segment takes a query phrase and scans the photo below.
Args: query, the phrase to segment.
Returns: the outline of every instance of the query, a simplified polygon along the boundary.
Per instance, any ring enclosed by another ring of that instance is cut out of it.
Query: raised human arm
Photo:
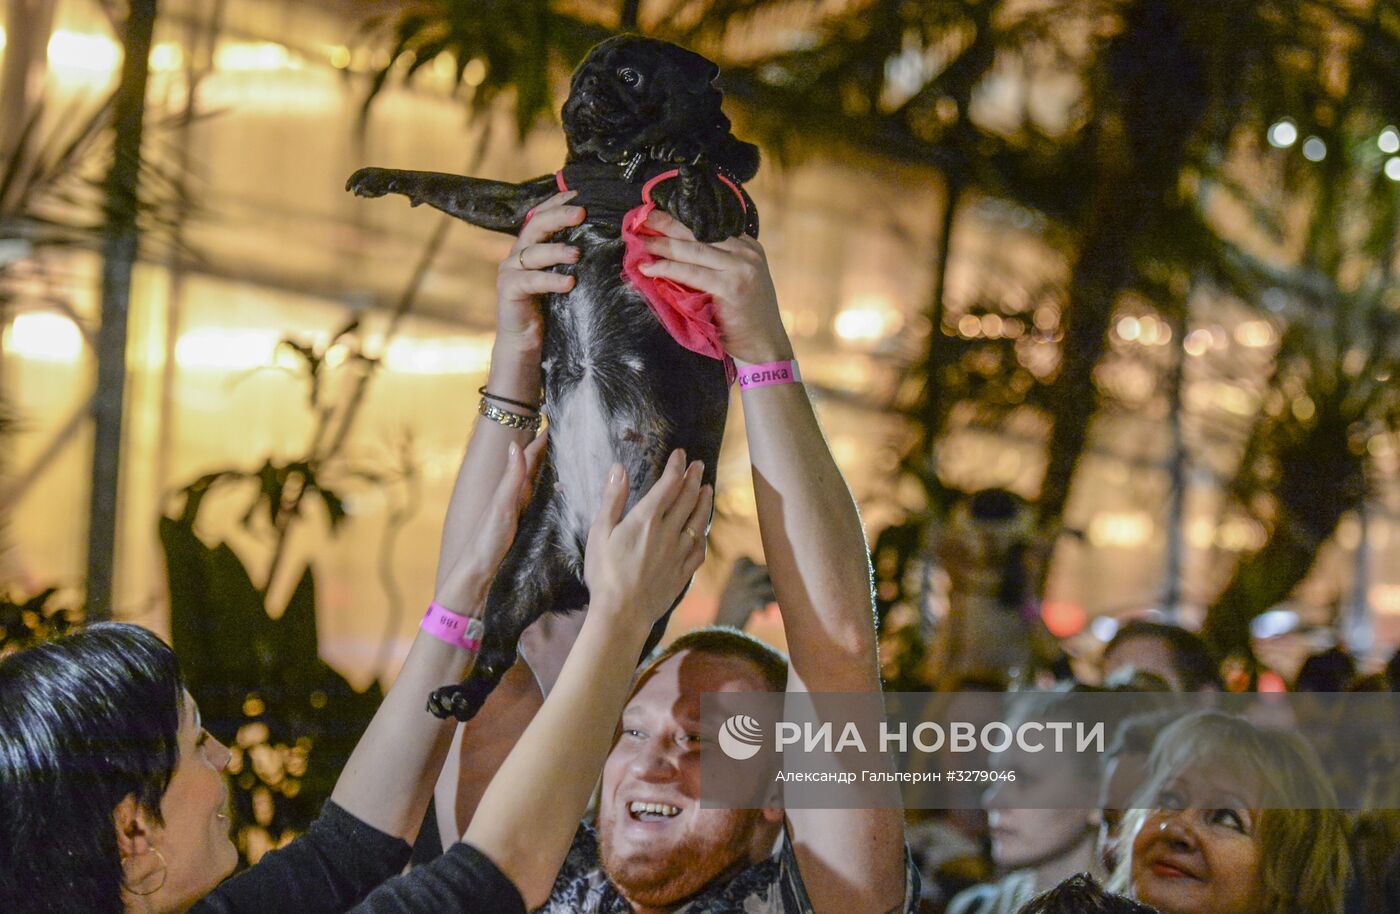
[[[570,290],[573,277],[548,271],[548,267],[577,262],[578,248],[548,241],[552,234],[583,219],[584,209],[569,204],[577,192],[555,195],[539,206],[498,268],[497,287],[497,331],[486,390],[494,395],[526,403],[540,403],[543,326],[537,295]],[[435,815],[444,847],[460,837],[471,818],[483,791],[543,699],[523,662],[516,662],[474,718],[457,729],[436,786]],[[490,422],[477,422],[452,498],[443,529],[443,555],[455,554],[470,537],[484,502],[481,494],[466,482],[477,472],[490,470],[506,440],[526,441],[529,434]],[[495,442],[497,447],[480,449],[481,468],[477,463],[477,441]],[[440,564],[439,581],[446,571]]]
[[[433,773],[441,770],[454,728],[426,712],[426,697],[443,684],[462,680],[474,656],[420,631],[398,677],[339,778],[332,798],[353,815],[384,832],[414,840],[432,792]],[[513,537],[520,508],[543,446],[543,435],[529,443],[534,434],[482,419],[475,424],[445,517],[435,589],[437,602],[460,615],[479,616],[492,578]],[[567,205],[570,195],[559,194],[542,204],[521,234],[498,273],[498,329],[487,391],[523,402],[538,402],[540,383],[539,354],[543,328],[532,297],[546,291],[567,291],[574,279],[541,269],[576,259],[576,249],[546,241],[553,232],[582,218],[582,210]]]
[[[747,390],[741,394],[763,547],[784,622],[792,668],[811,691],[876,691],[880,690],[868,551],[856,506],[826,443],[803,385],[783,384]],[[726,350],[740,366],[793,359],[793,349],[783,328],[764,252],[757,241],[741,236],[708,246],[694,241],[685,226],[662,213],[653,213],[649,223],[666,235],[648,240],[648,248],[661,259],[643,271],[678,280],[713,295]]]
[[[574,277],[547,271],[548,267],[577,261],[578,248],[547,241],[554,232],[583,220],[583,209],[569,204],[576,192],[555,195],[538,207],[499,267],[497,281],[497,329],[485,391],[498,397],[530,404],[541,403],[541,351],[543,335],[542,319],[534,297],[547,292],[566,292],[573,287]],[[523,448],[532,437],[531,433],[488,421],[475,423],[444,522],[437,581],[440,587],[451,561],[467,543],[492,492],[471,481],[482,478],[497,478],[503,468],[507,445],[512,441]],[[492,400],[496,406],[526,415],[534,413],[504,402]]]
[[[603,497],[603,505],[589,533],[584,574],[592,597],[584,624],[551,692],[491,782],[462,840],[491,857],[514,882],[530,909],[545,903],[614,738],[617,722],[630,688],[635,668],[627,658],[639,656],[654,622],[665,613],[705,558],[704,532],[714,502],[709,487],[700,485],[703,467],[698,461],[686,466],[683,452],[676,451],[656,483],[623,518],[629,488],[622,466],[614,466]]]
[[[351,815],[380,831],[411,842],[416,837],[431,794],[434,774],[441,768],[453,731],[452,725],[431,715],[426,706],[428,696],[444,683],[458,681],[468,673],[475,654],[419,630],[400,673],[342,771],[331,798]],[[440,605],[463,616],[480,617],[493,574],[513,539],[520,508],[543,450],[544,435],[522,451],[514,441],[488,443],[503,449],[501,473],[493,478],[489,473],[490,462],[481,461],[475,474],[462,474],[469,489],[485,489],[492,497],[479,516],[476,533],[449,565],[434,598]]]
[[[880,693],[869,555],[856,506],[822,434],[806,390],[798,383],[751,389],[741,393],[762,542],[784,624],[791,661],[788,691]],[[816,910],[883,914],[901,904],[905,890],[902,812],[897,809],[788,810],[789,828],[803,881]],[[664,214],[653,213],[649,223],[665,235],[647,244],[660,259],[647,270],[712,294],[727,350],[741,366],[792,359],[794,352],[783,328],[764,252],[756,241],[742,236],[707,246],[693,240],[686,228]]]

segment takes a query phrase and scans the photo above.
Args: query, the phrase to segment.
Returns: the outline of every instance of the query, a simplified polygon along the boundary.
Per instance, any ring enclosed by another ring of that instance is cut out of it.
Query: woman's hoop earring
[[[156,848],[152,847],[150,851],[158,858],[161,865],[160,870],[160,882],[151,889],[143,891],[135,889],[128,884],[125,874],[123,872],[123,889],[131,894],[142,897],[153,895],[163,887],[168,877],[168,865],[162,853]],[[123,869],[125,866],[125,861],[134,858],[128,857],[123,860]]]

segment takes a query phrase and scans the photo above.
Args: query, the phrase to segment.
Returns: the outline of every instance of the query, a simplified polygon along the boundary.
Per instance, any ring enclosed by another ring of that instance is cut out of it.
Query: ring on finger
[[[521,248],[517,253],[517,262],[521,271],[526,270],[523,260],[523,256],[524,248]]]
[[[688,526],[683,527],[683,529],[686,534],[691,538],[692,542],[698,542],[699,538],[699,534],[695,530]]]

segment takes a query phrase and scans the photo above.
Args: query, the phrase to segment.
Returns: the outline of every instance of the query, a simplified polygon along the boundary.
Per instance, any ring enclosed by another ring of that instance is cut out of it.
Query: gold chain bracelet
[[[528,416],[502,409],[488,402],[487,398],[481,397],[479,405],[479,414],[484,417],[505,427],[533,432],[539,431],[541,424],[541,416]]]

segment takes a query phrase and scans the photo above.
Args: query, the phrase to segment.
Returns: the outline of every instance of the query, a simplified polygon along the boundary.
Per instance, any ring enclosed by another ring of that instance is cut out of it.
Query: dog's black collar
[[[595,159],[567,163],[555,178],[561,190],[578,190],[578,197],[572,202],[586,209],[586,222],[620,227],[624,214],[642,203],[642,189],[645,183],[653,177],[676,167],[673,163],[661,161],[646,161],[636,169],[630,181],[625,174],[625,164],[603,162]]]
[[[679,156],[673,147],[664,146],[662,147],[648,147],[642,150],[634,152],[624,152],[619,163],[623,168],[623,177],[629,181],[636,180],[637,174],[642,165],[649,160],[670,162],[673,166],[685,164],[684,157]],[[698,153],[689,164],[693,165],[698,164],[703,156]]]

